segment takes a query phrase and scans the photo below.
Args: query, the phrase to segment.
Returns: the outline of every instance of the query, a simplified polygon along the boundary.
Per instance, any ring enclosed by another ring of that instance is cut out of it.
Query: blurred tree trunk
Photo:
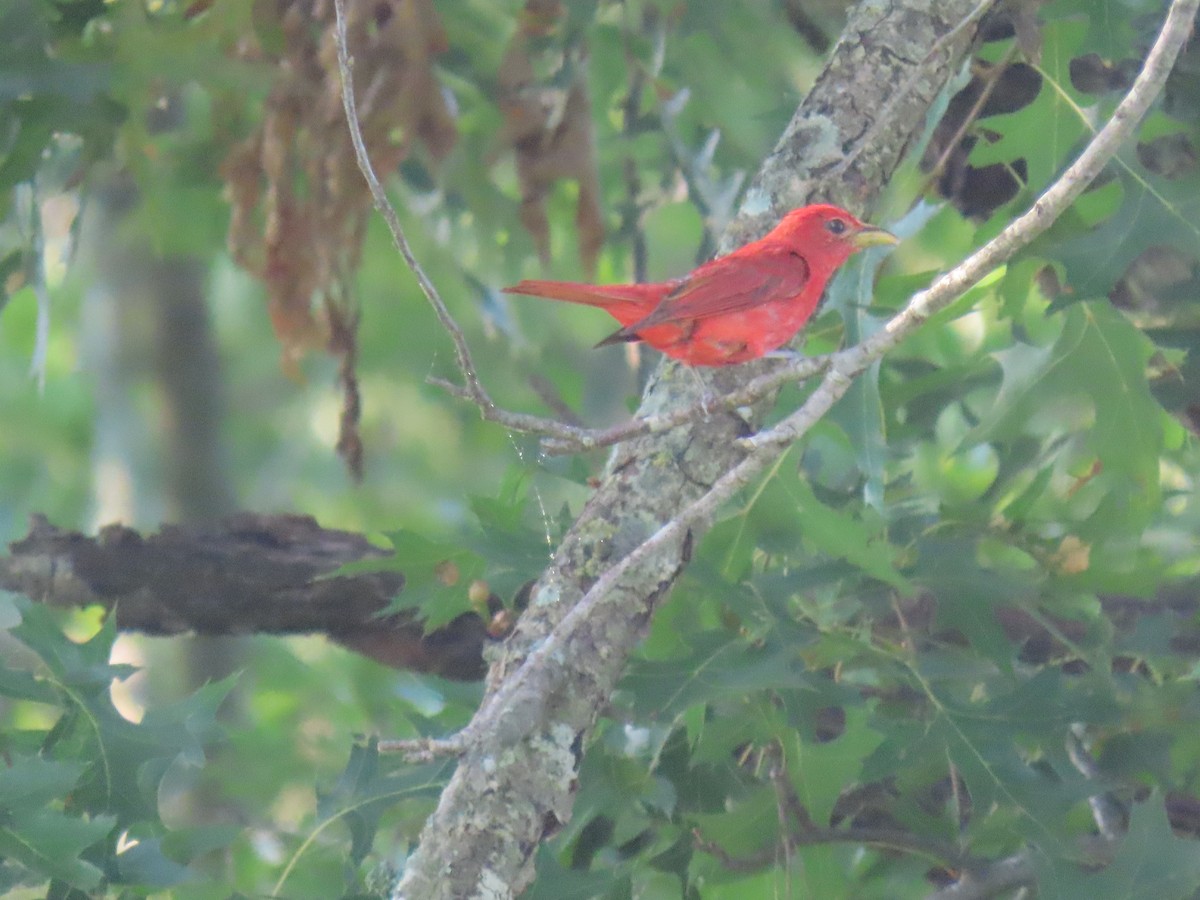
[[[135,527],[156,526],[161,520],[184,523],[214,520],[234,512],[237,506],[222,447],[224,400],[219,359],[212,332],[205,289],[205,268],[197,257],[158,254],[144,230],[131,220],[140,200],[130,178],[118,172],[92,194],[80,231],[79,259],[89,278],[82,329],[84,367],[91,374],[95,400],[93,466],[95,527],[118,522]],[[206,683],[228,676],[242,665],[244,638],[193,636],[173,639],[169,653],[157,652],[163,643],[124,635],[135,657],[149,658],[149,668],[156,673],[152,690],[143,681],[134,702],[163,699],[162,694],[187,695]],[[215,798],[202,786],[179,801],[178,812],[192,821],[213,819]],[[237,718],[238,696],[234,691],[222,709],[225,718]]]

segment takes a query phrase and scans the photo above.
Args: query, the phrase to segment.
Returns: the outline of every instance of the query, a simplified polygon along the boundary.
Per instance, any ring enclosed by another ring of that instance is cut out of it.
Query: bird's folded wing
[[[752,256],[727,256],[700,267],[674,290],[645,318],[627,327],[630,332],[656,325],[685,322],[743,311],[773,300],[784,300],[799,294],[809,279],[809,266],[803,257],[792,248],[761,248]]]

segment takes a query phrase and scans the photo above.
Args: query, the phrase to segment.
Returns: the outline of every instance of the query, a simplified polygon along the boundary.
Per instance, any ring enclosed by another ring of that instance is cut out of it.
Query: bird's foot
[[[710,404],[716,404],[717,396],[711,389],[699,371],[691,365],[683,364],[683,368],[687,370],[694,380],[699,396],[699,408],[705,418],[709,418],[711,414]]]
[[[805,358],[804,354],[794,350],[778,349],[763,354],[763,359],[775,359],[784,360],[790,362],[797,362]]]

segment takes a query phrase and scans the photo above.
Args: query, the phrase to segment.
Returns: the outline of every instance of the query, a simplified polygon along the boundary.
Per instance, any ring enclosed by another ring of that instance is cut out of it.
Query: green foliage
[[[139,724],[125,719],[112,703],[109,686],[132,675],[132,667],[108,663],[116,629],[109,623],[82,644],[66,639],[49,609],[20,598],[14,603],[22,621],[8,631],[36,658],[36,669],[0,668],[0,695],[10,702],[38,709],[45,724],[6,732],[3,736],[6,767],[0,771],[0,878],[4,890],[50,882],[52,893],[68,889],[94,890],[104,882],[136,888],[164,888],[190,879],[191,850],[212,849],[212,843],[189,847],[188,833],[168,831],[158,815],[159,794],[175,766],[203,767],[206,747],[218,738],[215,713],[233,684],[211,684],[180,703],[148,711]],[[226,829],[224,842],[234,835]]]
[[[1139,138],[1036,246],[998,270],[862,378],[835,411],[712,526],[627,672],[583,759],[573,819],[539,851],[534,898],[919,897],[967,866],[1023,856],[1046,897],[1192,896],[1200,886],[1194,820],[1200,765],[1197,642],[1197,400],[1200,90],[1194,48]],[[513,608],[584,501],[602,458],[541,458],[533,441],[506,434],[424,380],[454,374],[452,349],[374,220],[355,281],[364,321],[358,354],[368,466],[362,489],[349,487],[331,451],[336,413],[329,363],[306,359],[302,386],[281,374],[259,287],[235,271],[224,247],[220,164],[260,117],[284,36],[263,5],[216,4],[188,19],[178,6],[42,1],[6,7],[0,25],[12,39],[0,67],[0,299],[0,529],[15,539],[32,511],[86,528],[97,491],[136,480],[146,527],[171,508],[151,463],[113,468],[96,424],[112,405],[133,409],[121,426],[161,457],[162,385],[153,374],[113,397],[103,360],[110,322],[90,315],[95,293],[124,291],[92,256],[124,273],[130,256],[186,254],[206,271],[228,398],[226,467],[242,505],[312,512],[326,524],[381,535],[406,583],[394,604],[436,627],[479,607],[476,583]],[[468,720],[482,688],[390,671],[313,639],[254,641],[238,681],[240,719],[214,724],[231,680],[172,696],[163,683],[177,660],[151,657],[140,723],[117,710],[111,687],[133,683],[135,667],[110,662],[115,626],[65,621],[40,605],[1,595],[0,890],[66,896],[360,896],[379,891],[409,854],[451,768],[379,757],[374,738],[446,734]],[[770,149],[821,62],[770,1],[680,2],[568,3],[568,22],[546,44],[583,50],[607,236],[596,278],[611,280],[678,275],[711,249],[741,179]],[[565,404],[591,425],[623,418],[640,379],[619,348],[586,349],[610,328],[601,313],[499,295],[497,287],[542,272],[520,217],[521,187],[496,95],[496,74],[521,3],[439,3],[449,48],[433,69],[456,102],[457,145],[442,162],[416,148],[389,179],[415,251],[465,327],[484,381],[503,406],[530,411]],[[919,230],[889,257],[848,267],[808,336],[810,352],[826,352],[875,332],[912,294],[998,231],[1070,162],[1121,96],[1120,78],[1159,25],[1158,0],[1061,0],[1036,7],[1041,86],[1030,104],[968,125],[970,165],[1025,163],[1018,197],[979,222],[932,195],[907,221]],[[106,168],[127,171],[142,198],[71,270],[53,263],[30,213],[55,196],[101,203]],[[574,184],[558,182],[547,193],[552,277],[578,277]],[[1103,846],[1089,801],[1103,794],[1122,810],[1123,837]],[[921,185],[912,171],[890,186],[885,208],[909,210]],[[980,49],[991,63],[1033,51],[1019,34]],[[1084,89],[1078,62],[1092,53],[1112,85]],[[40,346],[45,352],[43,394],[25,376]],[[245,36],[258,35],[262,58],[232,54]],[[112,326],[127,338],[146,324],[134,314]],[[1067,748],[1080,733],[1094,769]]]
[[[1194,841],[1178,838],[1173,832],[1160,797],[1152,794],[1146,801],[1133,804],[1128,828],[1111,862],[1101,871],[1080,879],[1044,861],[1039,872],[1046,896],[1061,900],[1091,898],[1107,900],[1143,893],[1164,899],[1193,897],[1200,874]]]
[[[428,631],[439,628],[463,613],[479,608],[479,601],[473,606],[469,597],[470,585],[477,583],[502,597],[513,598],[522,585],[534,578],[547,559],[552,539],[549,519],[540,520],[541,531],[532,524],[530,506],[535,500],[541,504],[540,494],[530,494],[528,472],[514,466],[505,477],[498,497],[472,497],[469,502],[476,522],[460,527],[455,534],[437,540],[409,529],[385,533],[393,554],[382,560],[361,562],[343,567],[342,572],[351,573],[394,570],[404,574],[404,587],[388,610],[417,609]]]

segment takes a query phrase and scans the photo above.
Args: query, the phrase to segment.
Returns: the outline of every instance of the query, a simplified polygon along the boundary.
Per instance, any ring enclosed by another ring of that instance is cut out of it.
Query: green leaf
[[[1156,900],[1180,900],[1192,897],[1200,886],[1200,856],[1195,839],[1177,837],[1170,825],[1162,796],[1156,790],[1145,801],[1133,804],[1127,832],[1122,839],[1112,862],[1097,872],[1078,875],[1076,870],[1058,861],[1035,855],[1039,879],[1039,895],[1051,900],[1124,900],[1131,897],[1152,897]]]
[[[1094,102],[1072,89],[1068,64],[1078,53],[1087,29],[1086,21],[1063,19],[1046,23],[1041,30],[1043,46],[1040,70],[1043,76],[1041,90],[1032,102],[1015,112],[990,116],[980,122],[978,127],[1000,135],[999,140],[978,140],[970,155],[970,164],[978,167],[1024,159],[1027,163],[1029,188],[1036,192],[1045,187],[1061,168],[1088,130],[1079,109]]]
[[[1152,247],[1173,247],[1192,260],[1200,259],[1200,228],[1196,224],[1200,208],[1200,176],[1168,179],[1146,170],[1131,152],[1117,157],[1126,167],[1121,172],[1122,197],[1119,207],[1095,229],[1083,234],[1075,234],[1064,228],[1055,228],[1037,246],[1039,252],[1064,266],[1063,278],[1069,291],[1066,299],[1087,299],[1107,295],[1137,257]]]
[[[44,805],[51,800],[63,797],[71,791],[88,766],[82,762],[62,762],[33,757],[10,759],[7,765],[0,768],[0,807],[15,815]]]
[[[1105,784],[1082,777],[1066,756],[1062,736],[1073,721],[1103,724],[1120,716],[1103,675],[1072,678],[1057,670],[1044,670],[1031,678],[988,682],[982,672],[971,682],[956,684],[952,673],[931,673],[924,686],[937,698],[938,712],[930,726],[930,734],[941,744],[967,784],[974,810],[1003,809],[1005,818],[1013,817],[1013,826],[1028,840],[1049,854],[1068,854],[1072,850],[1061,823],[1070,811],[1077,808]]]
[[[541,498],[532,482],[532,472],[529,468],[513,466],[507,473],[496,498],[471,497],[471,507],[479,523],[479,531],[468,534],[463,542],[486,562],[485,575],[490,587],[501,596],[512,596],[520,587],[543,569],[551,555],[551,524],[541,503]],[[540,527],[527,525],[531,488],[537,498],[536,514],[541,516]]]
[[[863,477],[863,500],[866,505],[882,511],[884,500],[884,464],[888,456],[884,414],[880,397],[879,379],[880,365],[878,361],[854,380],[849,389],[829,415],[845,429],[854,450],[859,470]],[[876,250],[857,256],[840,271],[829,290],[829,303],[841,309],[846,330],[847,344],[858,344],[881,329],[885,320],[868,314],[865,310],[872,298],[875,277],[884,251]]]
[[[582,871],[564,866],[548,846],[544,844],[537,852],[536,862],[537,878],[525,894],[532,900],[594,900],[600,898],[633,896],[628,872],[622,871],[629,866],[606,866],[595,871]]]
[[[725,632],[708,632],[691,639],[692,652],[684,657],[667,661],[635,660],[629,667],[619,687],[619,696],[636,716],[669,721],[693,705],[716,699],[743,696],[754,690],[795,685],[802,670],[794,652],[773,635],[758,647]]]
[[[528,491],[531,485],[532,473],[529,469],[519,466],[510,466],[495,498],[479,496],[470,498],[471,508],[485,529],[510,533],[523,530],[524,516],[528,503]]]
[[[56,703],[60,696],[51,684],[28,672],[0,667],[0,694],[11,699],[29,700],[45,703]]]
[[[452,769],[452,763],[443,762],[405,768],[398,774],[388,774],[381,770],[377,741],[373,739],[367,743],[354,745],[345,768],[330,791],[317,791],[317,806],[318,830],[333,821],[343,821],[351,834],[350,858],[356,863],[361,862],[370,851],[381,816],[402,801],[436,797]]]
[[[47,809],[42,809],[11,820],[0,820],[0,857],[9,857],[44,877],[57,879],[81,890],[89,890],[99,885],[103,873],[93,865],[79,858],[83,851],[106,837],[115,825],[115,817],[101,816],[87,820]]]
[[[216,850],[226,848],[242,834],[242,827],[235,825],[210,825],[170,830],[165,833],[161,842],[162,852],[170,859],[185,863]]]
[[[828,555],[838,559],[844,559],[873,577],[908,595],[914,590],[912,583],[898,569],[893,559],[894,550],[883,531],[882,522],[876,522],[876,528],[869,527],[864,521],[832,508],[819,501],[806,481],[797,478],[790,486],[796,500],[801,532],[806,542]]]
[[[1112,62],[1120,58],[1120,54],[1127,53],[1136,35],[1130,23],[1135,10],[1130,7],[1142,7],[1136,12],[1147,13],[1151,5],[1143,0],[1053,0],[1042,14],[1043,18],[1050,20],[1072,16],[1088,23],[1090,27],[1084,49],[1093,50]]]
[[[142,838],[115,856],[119,882],[123,884],[157,888],[164,888],[198,879],[197,874],[164,855],[162,841],[157,838]]]
[[[609,729],[603,738],[588,749],[580,768],[580,789],[573,806],[572,820],[556,838],[556,843],[566,846],[581,842],[584,853],[590,853],[604,845],[622,842],[645,830],[650,822],[652,814],[671,816],[677,801],[676,787],[666,775],[678,775],[673,759],[661,760],[655,772],[642,754],[632,755],[620,729]],[[595,832],[589,833],[589,828],[599,817],[605,821],[607,834],[602,841]],[[669,729],[659,726],[649,730],[659,741],[671,735]],[[669,747],[664,756],[672,756]]]
[[[1145,369],[1154,349],[1144,335],[1106,301],[1076,304],[1063,312],[1063,330],[1051,348],[1020,345],[995,354],[1005,375],[991,410],[966,439],[977,443],[1010,436],[1032,425],[1046,430],[1067,427],[1084,432],[1085,445],[1099,458],[1109,501],[1120,506],[1125,512],[1105,521],[1124,521],[1138,530],[1159,501],[1159,457],[1164,441],[1163,412],[1151,394]],[[1090,400],[1093,422],[1081,417],[1079,400]]]
[[[793,736],[787,760],[788,774],[812,820],[820,827],[828,827],[835,804],[843,791],[863,782],[862,773],[863,763],[883,742],[884,736],[870,727],[868,723],[872,717],[873,710],[866,706],[845,708],[845,726],[841,735],[831,741],[819,742],[804,740],[797,734]]]
[[[86,641],[77,643],[68,639],[63,635],[54,612],[42,604],[30,603],[22,608],[22,622],[9,632],[39,655],[51,673],[63,685],[89,696],[107,690],[113,680],[123,680],[136,671],[134,666],[109,663],[112,646],[117,634],[115,622],[111,616],[106,618],[96,633]]]
[[[237,679],[233,677],[208,685],[177,703],[148,709],[140,723],[131,723],[116,710],[107,691],[71,704],[44,744],[59,758],[87,758],[90,767],[72,794],[74,801],[88,809],[115,813],[123,826],[139,820],[158,821],[158,786],[174,761],[197,768],[205,763],[205,748],[221,735],[215,720],[216,712]]]
[[[477,554],[458,544],[447,541],[435,541],[413,531],[404,529],[385,533],[394,550],[394,556],[386,561],[386,569],[403,572],[405,579],[404,588],[389,607],[389,611],[415,608],[420,611],[427,629],[432,630],[446,624],[471,608],[468,599],[469,583],[483,574],[483,562]]]
[[[980,653],[1003,669],[1011,668],[1014,649],[996,616],[996,608],[1019,603],[1035,594],[1039,583],[1030,573],[1013,570],[984,568],[977,560],[978,550],[974,541],[964,538],[941,538],[935,535],[926,538],[918,543],[919,559],[914,572],[914,580],[928,590],[937,603],[938,626],[958,629]]]

